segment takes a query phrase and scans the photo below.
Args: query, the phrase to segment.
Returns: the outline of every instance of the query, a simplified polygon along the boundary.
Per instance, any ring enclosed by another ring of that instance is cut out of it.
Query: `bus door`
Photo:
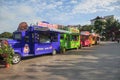
[[[71,45],[70,41],[71,43],[71,38],[70,34],[66,34],[65,37],[65,45],[67,49],[70,49],[70,43]]]
[[[24,45],[23,52],[26,56],[30,56],[34,55],[34,32],[32,32],[28,31],[28,33],[27,31],[24,39],[25,41]]]
[[[16,54],[17,53],[18,53],[22,56],[24,56],[22,49],[24,45],[23,41],[23,37],[22,32],[14,32],[13,34],[13,38],[15,42],[13,47],[13,48]],[[17,41],[15,41],[15,40],[16,40]]]
[[[65,51],[67,45],[64,43],[66,42],[65,37],[66,34],[62,33],[60,33],[60,49],[62,52]]]
[[[50,35],[52,46],[54,50],[59,51],[60,49],[60,33],[55,32],[51,32]]]
[[[77,48],[78,47],[79,37],[78,35],[71,35],[71,48]]]
[[[35,52],[34,50],[35,54],[35,55],[46,54],[51,53],[52,52],[52,48],[53,48],[51,43],[50,34],[49,32],[45,31],[39,31],[34,33],[35,35],[35,41],[34,46]]]

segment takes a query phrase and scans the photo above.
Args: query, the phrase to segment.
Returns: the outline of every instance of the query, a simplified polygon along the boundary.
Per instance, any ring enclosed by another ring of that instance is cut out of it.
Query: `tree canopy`
[[[0,34],[0,38],[12,38],[12,33],[8,32],[4,32]]]
[[[102,19],[97,19],[94,24],[94,30],[98,33],[105,36],[107,39],[114,38],[118,38],[120,35],[119,31],[120,33],[120,22],[117,20],[113,18],[107,18],[109,19],[100,20]]]
[[[81,31],[90,31],[91,32],[94,28],[94,26],[90,25],[84,25],[81,27]]]

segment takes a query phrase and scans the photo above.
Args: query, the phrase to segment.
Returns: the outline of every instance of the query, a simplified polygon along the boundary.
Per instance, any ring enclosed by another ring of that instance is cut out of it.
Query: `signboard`
[[[38,22],[38,26],[51,28],[56,29],[58,28],[58,25],[55,24],[51,24],[42,22]]]
[[[35,25],[34,30],[44,31],[48,31],[50,29],[47,27],[40,27],[36,26]]]
[[[75,28],[71,28],[69,29],[71,33],[79,33],[79,30]]]
[[[25,22],[21,22],[19,25],[17,30],[20,31],[24,31],[28,29],[28,24]]]

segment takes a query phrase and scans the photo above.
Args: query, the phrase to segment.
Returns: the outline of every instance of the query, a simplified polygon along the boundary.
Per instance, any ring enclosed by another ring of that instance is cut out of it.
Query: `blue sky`
[[[49,22],[53,24],[71,25],[81,24],[82,25],[86,24],[90,24],[90,20],[96,17],[97,16],[101,16],[114,15],[116,19],[118,19],[120,22],[120,0],[0,0],[0,33],[4,32],[5,31],[12,32],[16,30],[18,26],[19,23],[23,21],[27,22],[30,26],[31,23],[35,23],[39,21],[45,21]]]

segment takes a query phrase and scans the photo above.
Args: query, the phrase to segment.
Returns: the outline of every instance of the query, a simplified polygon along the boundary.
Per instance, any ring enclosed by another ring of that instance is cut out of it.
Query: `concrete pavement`
[[[49,55],[41,56],[24,60],[22,60],[19,64],[11,66],[11,67],[7,69],[3,68],[0,68],[0,80],[120,80],[120,44],[112,42],[104,42],[99,45],[91,47],[87,47],[77,50],[70,50],[65,53],[67,54],[62,54],[53,56]]]

